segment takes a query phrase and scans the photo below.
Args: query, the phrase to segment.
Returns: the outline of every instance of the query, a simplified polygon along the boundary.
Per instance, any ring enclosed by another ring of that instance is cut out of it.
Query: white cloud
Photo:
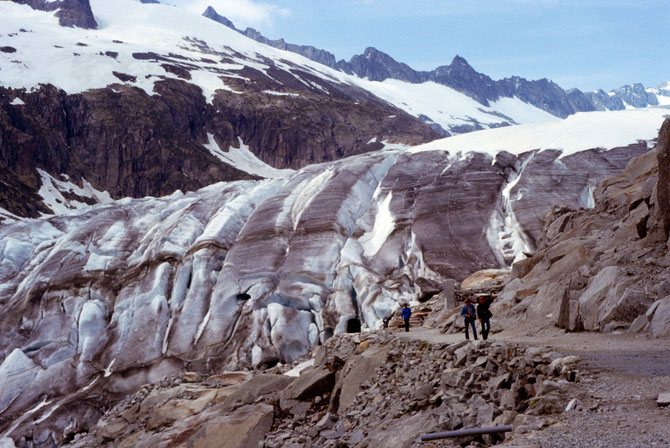
[[[174,0],[171,2],[177,5],[186,7],[200,14],[209,6],[212,6],[220,15],[224,16],[233,22],[237,28],[243,29],[248,26],[254,27],[271,26],[273,22],[276,18],[288,17],[290,14],[290,10],[272,4],[260,2],[253,0]]]

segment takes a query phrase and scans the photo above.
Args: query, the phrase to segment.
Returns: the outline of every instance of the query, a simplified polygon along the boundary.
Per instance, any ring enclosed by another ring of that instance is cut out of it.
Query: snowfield
[[[484,152],[492,156],[503,150],[515,154],[520,154],[527,151],[553,149],[562,151],[562,156],[573,154],[586,149],[597,148],[607,149],[625,146],[641,141],[648,141],[656,138],[661,125],[666,117],[670,117],[670,108],[656,107],[641,109],[632,109],[623,111],[583,112],[572,115],[565,119],[545,123],[514,126],[469,133],[438,140],[412,148],[412,152],[439,150],[466,153],[471,151]]]

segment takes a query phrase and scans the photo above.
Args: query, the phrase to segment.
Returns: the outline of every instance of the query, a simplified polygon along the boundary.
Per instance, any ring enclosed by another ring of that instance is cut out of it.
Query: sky
[[[550,78],[565,89],[577,87],[583,90],[612,89],[639,81],[650,88],[670,79],[670,0],[171,0],[176,4],[201,12],[209,5],[233,21],[238,28],[252,26],[271,39],[283,38],[288,42],[313,46],[330,51],[339,59],[349,59],[371,45],[418,70],[430,70],[441,65],[448,65],[456,54],[465,58],[476,70],[496,79],[517,75],[530,79]]]

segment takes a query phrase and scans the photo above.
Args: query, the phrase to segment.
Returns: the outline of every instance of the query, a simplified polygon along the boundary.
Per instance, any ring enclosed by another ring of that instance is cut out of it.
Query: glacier
[[[614,148],[550,149],[518,139],[519,145],[479,152],[467,152],[468,145],[461,141],[462,152],[447,148],[452,138],[415,148],[390,148],[291,171],[266,171],[266,179],[213,184],[194,192],[105,202],[38,219],[12,219],[0,224],[0,433],[6,436],[31,430],[84,430],[99,417],[98,403],[109,403],[171,373],[187,369],[205,372],[224,369],[259,368],[297,360],[333,334],[379,328],[382,319],[402,303],[422,301],[446,279],[460,280],[480,269],[502,267],[533,250],[548,204],[578,207],[589,204],[585,197],[598,180],[621,171],[632,158],[649,150],[644,132],[636,138],[623,137]],[[42,403],[42,407],[16,425],[10,423]],[[591,147],[585,128],[565,125],[582,132],[582,141]],[[629,125],[641,129],[634,121],[639,111],[630,111]],[[656,111],[657,127],[666,112]],[[500,130],[489,131],[495,141]]]

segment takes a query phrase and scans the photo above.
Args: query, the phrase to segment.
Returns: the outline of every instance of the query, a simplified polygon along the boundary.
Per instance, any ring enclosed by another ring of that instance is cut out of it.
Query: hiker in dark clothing
[[[470,299],[466,297],[465,301],[465,305],[462,307],[460,315],[464,317],[465,323],[465,335],[467,340],[469,340],[469,333],[468,326],[471,325],[472,329],[474,340],[478,340],[475,326],[476,312],[475,308],[472,304]]]
[[[409,308],[408,304],[404,303],[403,306],[401,313],[401,317],[404,319],[404,323],[405,331],[408,332],[409,331],[411,312],[410,308]]]
[[[388,328],[389,323],[391,318],[390,315],[388,315],[383,318],[383,327],[384,329]]]
[[[491,304],[492,300],[490,296],[479,296],[479,302],[477,306],[477,315],[481,324],[481,332],[483,340],[487,340],[490,329],[490,319],[492,315],[489,308]]]

